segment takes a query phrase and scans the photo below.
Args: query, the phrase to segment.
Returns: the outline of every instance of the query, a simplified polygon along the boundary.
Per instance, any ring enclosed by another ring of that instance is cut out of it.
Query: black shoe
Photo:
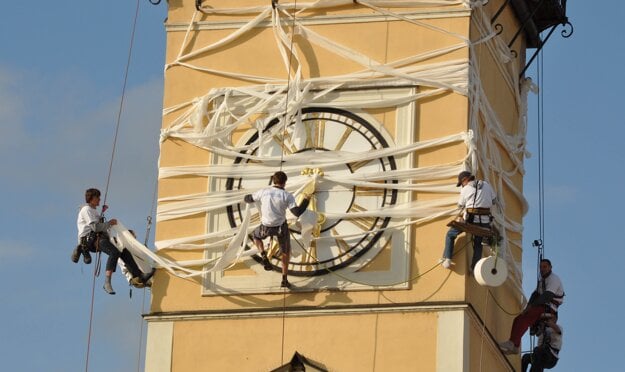
[[[268,271],[272,271],[273,269],[273,268],[269,260],[266,255],[266,254],[263,253],[262,256],[262,264],[265,270]]]
[[[71,261],[75,263],[76,263],[79,261],[80,255],[82,252],[81,246],[79,244],[73,251],[71,255]]]
[[[283,279],[281,283],[280,287],[285,288],[291,289],[289,288],[291,288],[291,284],[287,279]]]
[[[86,264],[90,264],[92,261],[91,255],[90,255],[89,251],[85,250],[82,251],[83,257],[83,262]]]
[[[142,283],[146,284],[152,277],[155,273],[156,269],[152,269],[149,273],[145,273],[141,274],[140,279]]]

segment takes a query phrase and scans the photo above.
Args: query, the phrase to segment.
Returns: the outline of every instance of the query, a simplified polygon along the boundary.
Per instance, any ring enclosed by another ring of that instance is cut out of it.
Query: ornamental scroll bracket
[[[567,0],[505,0],[490,19],[491,23],[498,36],[504,32],[503,24],[496,22],[502,14],[505,9],[509,6],[521,22],[519,26],[508,43],[508,47],[511,48],[521,34],[525,33],[526,37],[526,47],[537,49],[527,63],[520,74],[522,76],[544,46],[559,24],[566,28],[561,32],[562,37],[567,38],[573,34],[573,27],[566,15],[566,6]],[[516,58],[518,54],[517,50],[510,49],[512,55]],[[546,37],[542,38],[541,33],[546,30],[549,30]]]

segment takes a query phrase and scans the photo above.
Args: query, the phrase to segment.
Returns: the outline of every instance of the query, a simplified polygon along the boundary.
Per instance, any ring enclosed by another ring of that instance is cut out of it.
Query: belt
[[[469,213],[479,215],[489,215],[490,213],[490,208],[468,208],[466,209],[467,213]]]

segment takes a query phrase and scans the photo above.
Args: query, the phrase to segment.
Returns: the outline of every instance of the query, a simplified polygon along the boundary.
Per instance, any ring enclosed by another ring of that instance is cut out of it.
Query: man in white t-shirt
[[[310,200],[310,195],[306,195],[301,204],[298,206],[293,195],[284,189],[287,179],[287,175],[281,171],[277,171],[272,177],[273,186],[262,189],[252,194],[246,195],[244,200],[248,203],[260,202],[261,225],[253,231],[253,236],[254,242],[261,255],[264,268],[268,271],[273,269],[264,249],[263,240],[270,236],[276,237],[282,254],[282,278],[281,287],[290,288],[290,284],[287,279],[288,266],[291,251],[289,230],[286,218],[286,209],[290,210],[297,218],[306,210]]]
[[[546,321],[544,319],[538,337],[538,343],[531,353],[522,355],[522,371],[526,372],[529,365],[531,364],[530,372],[543,372],[544,369],[550,369],[556,366],[559,359],[559,352],[562,346],[562,337],[563,331],[561,326],[556,323],[557,317],[549,313]]]
[[[468,171],[463,171],[458,176],[457,188],[461,186],[460,197],[457,205],[464,210],[464,220],[468,223],[484,227],[490,227],[491,219],[491,207],[496,203],[496,194],[488,182],[481,180],[476,180],[474,175]],[[455,240],[462,231],[454,227],[450,227],[446,235],[445,247],[441,263],[444,268],[451,269]],[[473,238],[473,255],[471,263],[471,271],[477,263],[482,257],[482,237],[475,235]]]
[[[557,316],[558,307],[562,304],[565,293],[560,278],[552,272],[552,265],[550,260],[543,258],[540,262],[540,270],[541,278],[538,283],[537,288],[531,295],[526,308],[513,321],[509,340],[499,344],[501,350],[507,354],[514,354],[519,352],[522,337],[529,327],[535,324],[546,314],[552,314]]]
[[[99,205],[101,192],[97,189],[91,188],[86,190],[85,195],[85,200],[86,204],[81,207],[77,217],[78,243],[88,251],[94,252],[101,251],[108,255],[108,259],[106,264],[104,290],[109,294],[114,295],[115,293],[111,281],[112,273],[116,271],[116,267],[118,259],[122,259],[133,276],[139,279],[142,283],[147,283],[154,274],[154,269],[147,273],[142,272],[136,263],[131,253],[126,249],[119,250],[110,240],[108,232],[110,227],[117,224],[117,219],[112,219],[106,222],[96,209]],[[101,211],[106,211],[107,207],[105,204]]]

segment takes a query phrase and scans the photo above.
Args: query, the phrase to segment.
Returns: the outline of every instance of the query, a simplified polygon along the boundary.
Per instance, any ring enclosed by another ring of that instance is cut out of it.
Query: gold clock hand
[[[321,227],[326,220],[325,214],[321,213],[318,208],[318,202],[317,195],[315,195],[318,178],[323,176],[323,171],[318,168],[313,169],[309,168],[304,168],[301,172],[302,175],[306,175],[313,178],[301,191],[300,195],[298,195],[299,203],[306,197],[310,198],[309,206],[310,210],[315,213],[316,219],[314,225],[312,226],[311,233],[313,239],[310,243],[310,245],[303,258],[303,262],[311,264],[317,262],[317,243],[315,239],[319,237],[321,232]]]
[[[319,177],[323,177],[324,173],[320,168],[304,168],[301,172],[302,175],[312,176],[313,178],[309,184],[305,186],[300,195],[300,202],[306,196],[310,195],[310,205],[309,203],[310,210],[315,212],[317,216],[316,226],[313,229],[313,237],[319,237],[320,235],[321,227],[326,220],[325,214],[321,213],[318,208],[317,197],[315,194],[317,181]]]

